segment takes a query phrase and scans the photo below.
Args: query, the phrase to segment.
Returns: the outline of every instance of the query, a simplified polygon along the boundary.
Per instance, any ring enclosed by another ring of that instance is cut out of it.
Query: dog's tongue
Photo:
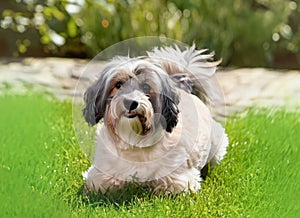
[[[137,116],[137,113],[133,111],[127,111],[124,113],[125,117],[129,118],[133,118]]]

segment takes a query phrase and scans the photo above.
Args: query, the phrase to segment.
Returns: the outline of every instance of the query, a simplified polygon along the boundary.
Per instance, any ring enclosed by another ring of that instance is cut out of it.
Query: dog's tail
[[[223,94],[220,88],[216,79],[215,74],[217,66],[221,63],[221,60],[217,61],[212,61],[215,52],[207,53],[208,49],[196,50],[195,44],[191,45],[193,46],[180,49],[176,44],[172,47],[167,47],[155,48],[150,52],[147,53],[150,60],[161,67],[167,72],[178,87],[183,89],[188,92],[197,96],[207,105],[209,105],[214,108],[215,104],[220,103],[222,104],[224,100],[223,98]]]

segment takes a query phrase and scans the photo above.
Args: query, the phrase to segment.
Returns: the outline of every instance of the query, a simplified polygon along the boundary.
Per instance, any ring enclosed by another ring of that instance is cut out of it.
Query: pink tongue
[[[127,111],[126,111],[124,115],[127,117],[132,118],[136,116],[137,115],[136,112],[130,111],[131,112]]]

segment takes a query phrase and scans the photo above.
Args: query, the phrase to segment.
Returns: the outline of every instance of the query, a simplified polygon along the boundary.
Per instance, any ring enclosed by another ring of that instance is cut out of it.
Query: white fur
[[[116,146],[116,139],[112,137],[106,122],[98,123],[95,155],[93,164],[85,174],[86,186],[87,190],[104,192],[116,188],[121,188],[128,182],[134,181],[143,184],[149,185],[155,193],[159,191],[177,193],[190,190],[194,192],[199,190],[201,179],[200,171],[209,161],[214,165],[220,162],[226,153],[228,139],[224,128],[213,119],[209,109],[198,97],[182,90],[178,89],[180,96],[178,122],[170,134],[159,125],[150,135],[139,136],[141,127],[137,119],[129,120],[121,120],[116,129],[123,136],[124,140],[119,140]],[[118,63],[119,60],[123,63],[115,66],[131,72],[134,68],[132,63],[144,65],[167,74],[180,73],[187,75],[199,89],[205,91],[204,96],[208,98],[210,107],[215,104],[222,94],[219,89],[215,89],[216,81],[212,78],[219,62],[207,62],[214,54],[203,54],[206,50],[196,51],[194,45],[182,51],[177,47],[167,47],[153,50],[145,60],[129,62],[121,58],[112,61]],[[113,111],[112,116],[116,119],[120,107],[112,105]],[[144,111],[148,113],[147,118],[155,116],[147,104]]]
[[[208,109],[196,96],[188,94],[184,91],[180,91],[182,101],[179,103],[180,115],[179,122],[171,134],[164,131],[157,143],[150,148],[145,149],[137,148],[132,148],[124,149],[115,146],[113,139],[111,138],[105,125],[101,123],[98,128],[98,132],[94,163],[89,169],[87,174],[86,183],[88,190],[100,191],[104,192],[111,188],[121,188],[128,181],[136,181],[153,185],[154,191],[165,191],[175,193],[188,190],[197,191],[200,187],[201,178],[199,170],[209,161],[213,159],[218,162],[223,158],[228,143],[224,128],[213,120]],[[210,157],[210,151],[215,151],[213,152]]]

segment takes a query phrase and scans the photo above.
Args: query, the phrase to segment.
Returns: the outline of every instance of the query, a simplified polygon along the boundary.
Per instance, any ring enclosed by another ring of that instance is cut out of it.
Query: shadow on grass
[[[137,183],[128,183],[124,188],[120,189],[118,189],[110,190],[104,193],[100,191],[96,192],[86,192],[84,189],[84,185],[79,189],[77,193],[78,197],[82,199],[84,205],[89,205],[93,207],[95,207],[111,205],[117,208],[121,206],[127,206],[132,205],[133,202],[137,202],[141,200],[149,200],[155,196],[160,197],[158,196],[163,196],[163,194],[156,195],[151,192],[148,187],[146,187],[142,186]]]

